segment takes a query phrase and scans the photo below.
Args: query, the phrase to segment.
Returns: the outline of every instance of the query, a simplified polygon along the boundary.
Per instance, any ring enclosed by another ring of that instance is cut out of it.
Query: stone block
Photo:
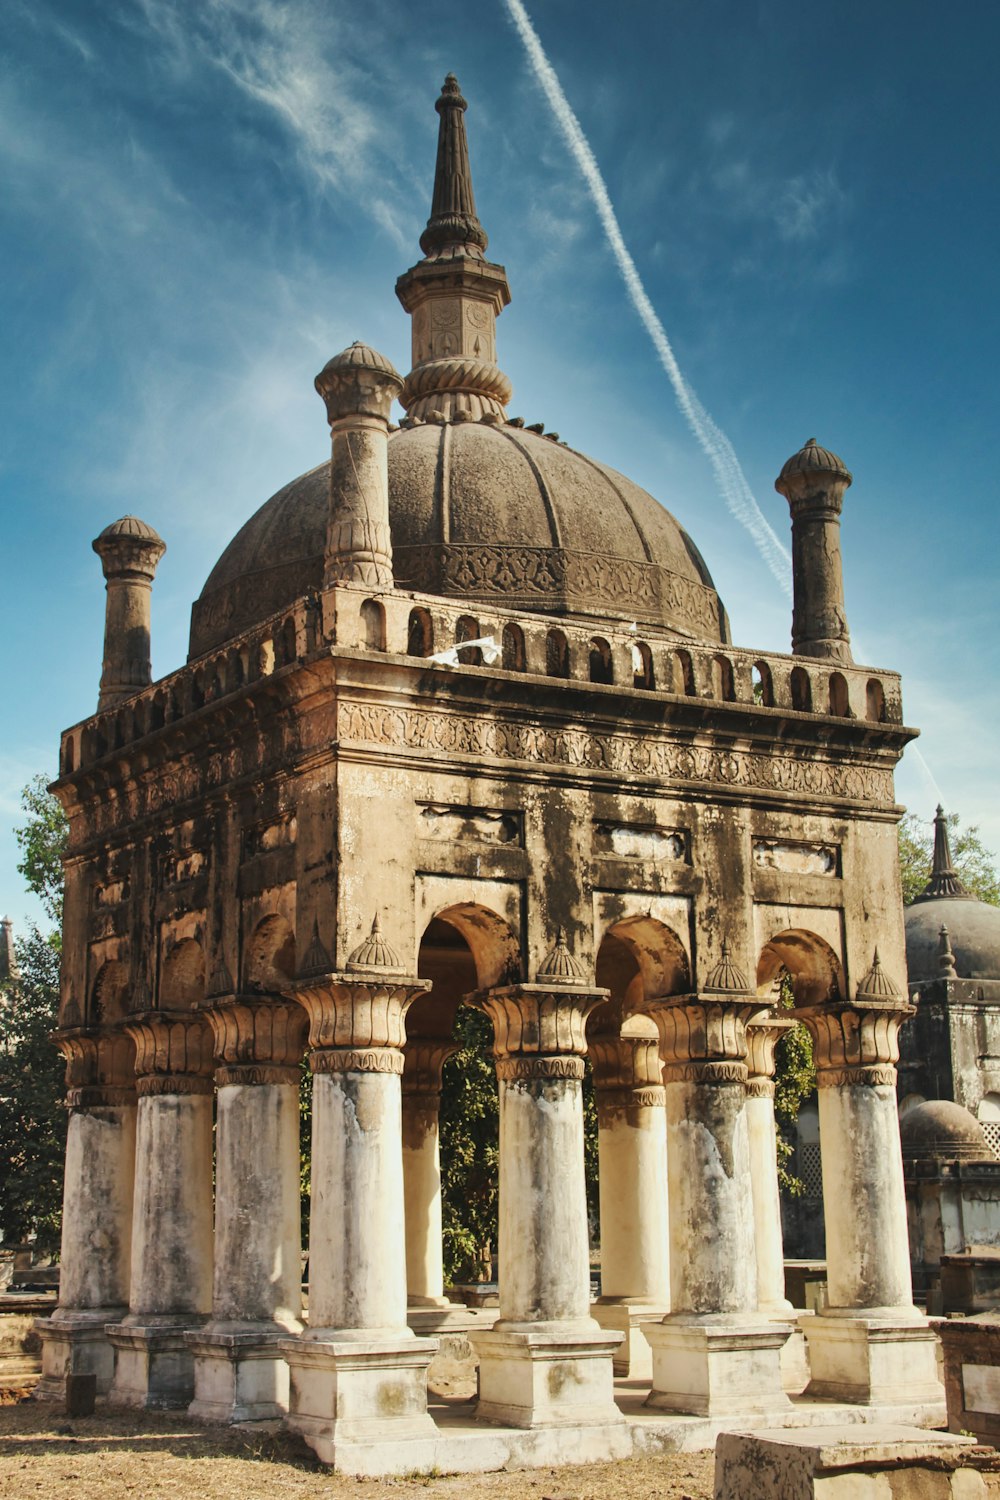
[[[161,1409],[187,1408],[194,1395],[193,1355],[184,1338],[191,1326],[124,1324],[107,1325],[108,1338],[115,1351],[115,1372],[108,1398],[112,1404],[138,1408]]]
[[[952,1432],[971,1431],[981,1441],[1000,1445],[1000,1321],[995,1313],[966,1319],[941,1320],[934,1325],[941,1339],[948,1426]]]
[[[618,1330],[623,1334],[622,1342],[613,1357],[613,1370],[615,1379],[650,1382],[652,1378],[652,1357],[649,1343],[644,1332],[645,1325],[658,1323],[665,1316],[666,1308],[602,1299],[591,1306],[591,1314],[598,1325],[607,1330]]]
[[[898,1404],[943,1403],[944,1393],[937,1369],[937,1337],[927,1320],[897,1321],[821,1314],[800,1321],[808,1346],[811,1377],[805,1395],[862,1404]]]
[[[469,1336],[480,1362],[478,1418],[483,1421],[524,1428],[594,1424],[604,1427],[625,1421],[614,1402],[613,1354],[621,1342],[621,1332],[602,1330],[589,1321],[577,1327],[567,1324],[512,1328],[503,1326]]]
[[[193,1354],[194,1397],[187,1414],[196,1419],[228,1423],[279,1419],[288,1409],[289,1376],[287,1363],[277,1344],[287,1338],[287,1331],[253,1330],[224,1332],[205,1329],[186,1334],[186,1342]]]
[[[714,1500],[985,1500],[1000,1493],[1000,1456],[977,1447],[973,1440],[899,1426],[873,1424],[869,1426],[720,1434],[716,1446]]]
[[[436,1428],[427,1411],[427,1369],[438,1346],[436,1341],[402,1335],[381,1339],[353,1340],[309,1336],[282,1340],[278,1347],[288,1363],[290,1377],[287,1428],[301,1435],[322,1461],[339,1469],[339,1450],[386,1445],[388,1467],[381,1472],[392,1473],[420,1469],[422,1449],[436,1437]],[[408,1462],[405,1457],[407,1445],[414,1445]]]
[[[42,1345],[42,1377],[35,1389],[35,1399],[64,1402],[66,1398],[66,1380],[71,1375],[93,1373],[96,1377],[97,1395],[105,1395],[110,1391],[115,1371],[115,1352],[107,1336],[106,1326],[110,1317],[123,1315],[124,1309],[105,1309],[87,1313],[68,1313],[62,1316],[58,1310],[51,1318],[40,1319],[34,1324]]]
[[[718,1416],[765,1411],[773,1413],[789,1403],[782,1382],[781,1351],[791,1332],[788,1324],[738,1321],[720,1318],[710,1323],[669,1319],[657,1325],[647,1325],[644,1331],[652,1351],[653,1375],[652,1390],[645,1404],[650,1408],[702,1416]]]

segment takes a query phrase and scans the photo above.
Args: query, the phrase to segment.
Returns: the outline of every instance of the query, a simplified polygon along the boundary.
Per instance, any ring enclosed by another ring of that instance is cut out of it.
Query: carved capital
[[[586,1020],[595,1007],[610,997],[607,989],[580,989],[536,983],[479,991],[470,999],[490,1017],[494,1030],[494,1054],[499,1063],[504,1059],[515,1056],[578,1057],[581,1061],[587,1052]]]
[[[522,1055],[498,1057],[496,1064],[497,1079],[507,1082],[515,1082],[537,1080],[571,1080],[582,1081],[585,1071],[584,1058],[570,1054],[552,1056]]]
[[[442,1084],[442,1070],[445,1061],[458,1050],[458,1044],[450,1039],[411,1038],[407,1041],[404,1053],[404,1063],[402,1089],[404,1098],[418,1099],[423,1097],[435,1101],[439,1098]]]
[[[290,998],[273,995],[230,995],[215,997],[201,1009],[212,1029],[218,1086],[237,1083],[295,1083],[305,1046],[307,1019],[303,1009]]]
[[[775,1049],[782,1036],[795,1029],[797,1022],[789,1017],[765,1011],[752,1017],[746,1024],[747,1054],[747,1064],[751,1081],[773,1079],[775,1068]],[[761,1093],[754,1093],[753,1097],[761,1097]]]
[[[663,1071],[664,1083],[689,1082],[706,1085],[735,1084],[747,1085],[747,1069],[745,1063],[736,1061],[705,1061],[665,1064]]]
[[[161,1011],[147,1011],[129,1017],[124,1026],[135,1043],[135,1067],[137,1078],[137,1091],[140,1097],[167,1094],[210,1094],[212,1090],[213,1049],[211,1029],[201,1015],[196,1013]]]
[[[354,1072],[382,1073],[402,1075],[404,1063],[402,1051],[393,1047],[382,1048],[372,1047],[355,1049],[337,1048],[313,1051],[309,1058],[310,1069],[315,1074],[328,1074]]]
[[[856,1000],[796,1008],[790,1015],[805,1024],[812,1036],[818,1087],[837,1087],[855,1085],[876,1086],[895,1082],[895,1066],[899,1057],[899,1031],[903,1021],[915,1013],[915,1008],[899,996],[884,1002]]]
[[[758,1076],[750,1076],[747,1081],[746,1092],[747,1098],[757,1098],[774,1099],[775,1087],[773,1078]]]
[[[665,1104],[665,1089],[661,1086],[627,1088],[604,1088],[594,1092],[599,1128],[608,1128],[623,1122],[635,1127],[641,1124],[643,1111],[651,1109],[662,1109]]]
[[[387,1048],[402,1049],[405,1044],[405,1015],[413,1001],[430,988],[430,982],[414,977],[365,976],[349,973],[330,972],[297,980],[289,987],[288,994],[304,1008],[308,1017],[310,1047],[316,1050],[349,1049],[364,1051]],[[313,1071],[321,1071],[312,1063]]]
[[[688,995],[655,999],[646,1003],[645,1010],[655,1019],[660,1035],[660,1053],[664,1068],[664,1083],[687,1075],[676,1072],[690,1064],[738,1063],[743,1080],[747,1075],[747,1048],[746,1023],[761,1007],[747,995],[719,996]]]
[[[132,1040],[121,1027],[86,1030],[82,1028],[66,1028],[53,1033],[52,1038],[66,1060],[66,1107],[78,1109],[133,1105],[136,1099],[135,1050]]]
[[[588,1050],[593,1069],[595,1089],[600,1093],[611,1090],[625,1091],[660,1086],[662,1073],[658,1041],[652,1038],[608,1035],[599,1034],[590,1037]]]

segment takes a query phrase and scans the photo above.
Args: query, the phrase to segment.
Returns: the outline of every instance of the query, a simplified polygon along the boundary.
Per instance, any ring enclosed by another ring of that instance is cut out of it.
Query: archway
[[[805,929],[787,929],[771,937],[764,946],[758,959],[756,979],[758,994],[771,1000],[776,983],[787,973],[797,1007],[841,999],[845,993],[842,964],[834,949],[820,936]]]
[[[124,1019],[128,1008],[128,969],[120,962],[111,961],[102,965],[95,980],[92,993],[91,1018],[96,1025],[109,1025]]]
[[[166,954],[162,963],[159,988],[159,1006],[164,1010],[187,1011],[192,1009],[205,998],[205,961],[201,946],[195,939],[187,938],[175,944]]]
[[[246,946],[244,966],[244,984],[247,991],[281,993],[296,974],[296,952],[295,935],[289,923],[281,915],[273,914],[265,917],[257,924]]]

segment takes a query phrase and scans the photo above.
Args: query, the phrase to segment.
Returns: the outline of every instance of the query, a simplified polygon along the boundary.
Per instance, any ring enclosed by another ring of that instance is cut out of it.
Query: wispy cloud
[[[630,298],[672,386],[679,409],[709,461],[719,489],[731,514],[746,528],[765,563],[784,593],[791,598],[791,560],[788,552],[764,516],[748,484],[730,440],[706,410],[681,371],[665,329],[648,296],[623,235],[603,177],[591,147],[565,95],[521,0],[505,0],[506,7],[526,50],[531,67],[549,103],[559,127],[584,178]]]

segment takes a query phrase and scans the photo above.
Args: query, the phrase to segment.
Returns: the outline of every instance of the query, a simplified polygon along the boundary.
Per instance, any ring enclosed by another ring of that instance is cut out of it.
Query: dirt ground
[[[443,1500],[500,1500],[524,1496],[528,1500],[712,1500],[713,1454],[676,1455],[616,1463],[482,1475],[384,1480],[358,1480],[329,1475],[300,1442],[286,1435],[271,1436],[200,1426],[182,1416],[101,1411],[92,1417],[71,1420],[49,1405],[8,1397],[9,1404],[0,1404],[0,1497],[4,1500],[116,1500],[125,1496],[177,1500],[363,1500],[402,1500],[405,1496],[439,1497]]]

